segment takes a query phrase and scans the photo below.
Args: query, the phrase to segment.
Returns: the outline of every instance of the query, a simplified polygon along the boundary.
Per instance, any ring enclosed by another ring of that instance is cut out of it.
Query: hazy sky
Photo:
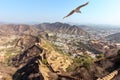
[[[0,22],[13,22],[17,23],[30,22],[59,22],[57,21],[63,22],[67,22],[83,24],[91,23],[100,24],[111,24],[120,25],[120,0],[0,0]],[[87,2],[88,1],[90,2],[89,5],[88,5],[81,9],[82,13],[83,14],[80,14],[76,13],[69,17],[65,19],[61,19],[65,16],[73,9],[82,4]]]

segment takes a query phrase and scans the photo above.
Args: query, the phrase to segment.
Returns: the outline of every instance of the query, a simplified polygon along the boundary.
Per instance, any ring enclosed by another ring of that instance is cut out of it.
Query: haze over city
[[[120,6],[120,0],[89,0],[89,3],[90,4],[82,8],[81,9],[82,14],[78,14],[76,13],[69,17],[65,19],[61,19],[66,15],[70,12],[70,11],[74,9],[80,5],[85,3],[88,2],[88,0],[33,0],[1,0],[0,3],[0,11],[1,9],[0,18],[0,22],[13,23],[34,23],[51,22],[68,22],[82,24],[105,24],[120,25],[120,15],[119,17],[120,11],[119,12]]]

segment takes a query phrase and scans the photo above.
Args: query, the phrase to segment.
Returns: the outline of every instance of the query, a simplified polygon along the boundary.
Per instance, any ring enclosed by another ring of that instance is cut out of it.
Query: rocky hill
[[[8,52],[4,52],[3,51],[4,55],[3,57],[0,53],[0,61],[3,58],[8,58],[3,60],[5,61],[2,61],[3,65],[0,66],[0,79],[15,80],[50,80],[56,78],[55,76],[60,77],[57,73],[65,72],[67,67],[70,65],[71,65],[72,60],[67,56],[63,54],[61,54],[57,51],[54,48],[51,43],[50,43],[43,39],[39,38],[35,36],[28,35],[24,35],[24,36],[18,38],[14,40],[13,44],[10,45],[13,45],[9,48],[4,47],[6,48],[3,49],[7,51]],[[9,70],[7,71],[6,72],[5,67],[7,70],[7,66]],[[6,67],[3,66],[6,65]],[[11,72],[10,70],[11,68]],[[4,74],[3,72],[4,70]],[[52,74],[52,78],[51,76]],[[9,46],[9,43],[8,44]]]
[[[18,24],[19,25],[15,24],[1,24],[0,27],[0,35],[8,35],[13,34],[17,35],[24,34],[30,34],[34,35],[39,33],[40,30],[36,28],[32,25]]]
[[[118,71],[119,72],[120,66],[119,65],[120,63],[119,59],[120,61],[120,56],[116,55],[118,56],[109,57],[104,59],[102,59],[93,63],[91,64],[93,65],[84,64],[83,66],[79,66],[79,67],[75,69],[71,75],[72,75],[78,79],[75,80],[119,80],[120,78],[115,79],[116,77],[120,75],[120,73],[114,73],[116,74],[108,75],[115,71]],[[90,66],[88,68],[85,66]]]
[[[77,26],[75,25],[71,25],[64,23],[57,22],[55,23],[45,23],[37,25],[37,28],[41,29],[41,30],[53,32],[58,33],[70,34],[81,35],[85,35],[89,34]]]
[[[108,40],[113,41],[119,43],[120,43],[120,33],[115,33],[117,34],[113,34],[106,37]]]

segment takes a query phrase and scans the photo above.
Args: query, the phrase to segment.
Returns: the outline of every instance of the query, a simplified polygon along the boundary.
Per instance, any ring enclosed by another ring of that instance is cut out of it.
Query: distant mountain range
[[[20,24],[0,24],[0,35],[5,35],[9,34],[7,35],[12,34],[37,34],[41,32],[42,31],[47,31],[57,33],[71,34],[80,35],[87,35],[88,33],[82,29],[75,25],[71,25],[64,23],[57,22],[55,23],[44,23],[36,25],[32,25]]]
[[[14,35],[21,34],[37,34],[40,30],[31,25],[19,24],[20,25],[12,24],[1,24],[0,27],[0,35],[5,35],[16,34]]]
[[[65,23],[55,22],[57,23],[45,23],[37,25],[37,29],[38,28],[44,31],[48,31],[58,33],[72,34],[79,35],[84,35],[89,34],[87,32],[82,29],[78,26],[74,25],[70,25]]]
[[[113,41],[119,43],[120,43],[120,33],[117,33],[110,35],[106,37],[108,40]]]

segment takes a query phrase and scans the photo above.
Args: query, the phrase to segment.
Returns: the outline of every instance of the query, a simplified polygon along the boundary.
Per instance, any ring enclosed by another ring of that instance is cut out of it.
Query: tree
[[[119,55],[120,57],[120,49],[117,51],[117,55]]]

